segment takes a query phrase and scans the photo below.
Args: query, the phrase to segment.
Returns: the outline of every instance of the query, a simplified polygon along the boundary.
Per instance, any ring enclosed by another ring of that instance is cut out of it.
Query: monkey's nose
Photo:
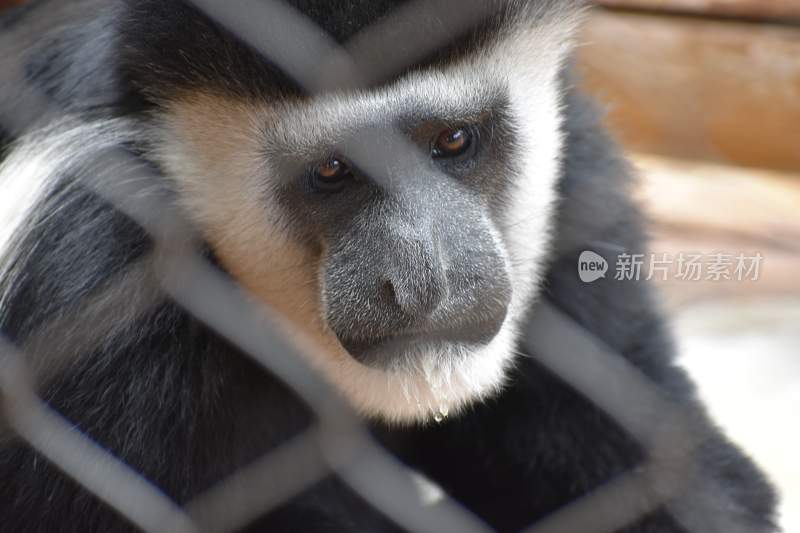
[[[406,257],[397,258],[387,266],[382,289],[387,301],[400,312],[415,322],[429,317],[445,299],[448,291],[446,274],[440,260],[434,254],[416,251],[416,253],[404,254]]]
[[[383,233],[372,227],[329,251],[324,280],[324,296],[326,321],[343,346],[356,360],[371,366],[391,365],[439,347],[486,345],[493,339],[504,322],[510,297],[510,288],[501,257],[471,233],[457,234],[458,239],[442,239],[418,218],[410,222],[404,218]]]

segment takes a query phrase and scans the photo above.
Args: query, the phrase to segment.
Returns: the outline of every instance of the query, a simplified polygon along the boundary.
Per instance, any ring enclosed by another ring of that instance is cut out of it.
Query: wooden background
[[[648,9],[680,12],[681,11],[703,14],[722,15],[753,18],[779,18],[800,17],[800,3],[796,0],[601,0],[600,3],[610,6],[640,9]]]
[[[665,16],[657,12],[596,11],[590,19],[581,40],[581,60],[586,82],[595,93],[610,104],[609,123],[631,149],[666,155],[708,160],[723,163],[800,172],[800,26],[791,24],[755,23],[729,19]],[[757,0],[765,6],[772,4],[789,7],[789,1]],[[665,3],[652,0],[613,0],[614,3]],[[671,4],[707,4],[696,0],[671,0]],[[794,10],[800,10],[800,0],[793,0]]]

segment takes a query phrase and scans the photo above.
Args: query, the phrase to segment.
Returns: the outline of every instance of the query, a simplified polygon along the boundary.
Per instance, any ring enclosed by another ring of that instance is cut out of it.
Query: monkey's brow
[[[508,107],[508,99],[506,94],[498,92],[497,94],[487,95],[483,98],[466,101],[459,107],[430,107],[420,106],[405,113],[399,113],[396,122],[402,126],[412,127],[431,122],[459,123],[484,121],[494,116],[498,115]]]
[[[445,99],[430,94],[421,97],[421,92],[413,92],[393,98],[392,97],[347,101],[347,96],[340,99],[324,99],[317,103],[312,101],[294,108],[290,107],[274,122],[264,128],[264,140],[275,152],[284,153],[289,149],[295,155],[300,151],[316,157],[316,152],[328,150],[335,145],[365,130],[388,130],[407,131],[429,123],[455,124],[482,121],[495,116],[502,116],[508,105],[508,92],[500,88],[488,90],[484,89]]]

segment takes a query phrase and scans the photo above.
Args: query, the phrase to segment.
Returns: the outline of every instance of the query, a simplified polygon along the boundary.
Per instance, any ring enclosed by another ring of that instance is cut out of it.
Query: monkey
[[[166,205],[189,225],[204,263],[287,325],[287,333],[314,346],[297,354],[341,396],[386,451],[494,531],[521,531],[647,465],[648,449],[623,423],[544,362],[545,317],[559,316],[597,341],[691,421],[690,469],[668,496],[612,528],[625,533],[776,532],[774,490],[755,464],[714,426],[685,371],[677,365],[666,319],[656,293],[646,282],[605,278],[588,285],[577,278],[577,259],[583,250],[642,252],[647,246],[644,222],[630,195],[634,173],[603,125],[600,108],[580,90],[574,63],[575,35],[587,6],[576,0],[491,0],[454,3],[393,0],[286,0],[279,4],[317,29],[312,34],[371,65],[393,64],[391,72],[333,67],[299,72],[279,54],[314,49],[305,36],[263,50],[203,3],[186,0],[35,0],[0,17],[1,60],[0,115],[5,139],[0,181],[0,332],[31,371],[37,395],[63,419],[182,506],[313,427],[315,414],[302,395],[178,301],[159,279],[160,246],[143,221],[102,190],[116,173],[137,184],[123,169],[102,170],[88,160],[105,150],[119,150],[153,175],[134,195],[145,205]],[[136,532],[138,528],[2,422],[0,429],[0,532]],[[333,472],[239,529],[243,531],[404,531],[403,527]],[[551,330],[555,345],[580,366],[590,362],[574,331]],[[636,503],[620,498],[592,511],[598,521]],[[384,28],[380,52],[352,45],[369,41],[370,29]],[[447,20],[479,8],[481,15],[449,31]],[[643,477],[643,497],[660,494],[657,478]],[[275,22],[253,16],[252,24],[277,32]],[[397,16],[416,6],[427,15],[407,20]],[[3,412],[12,412],[15,399],[3,391]],[[633,384],[619,379],[614,393],[623,394]],[[435,43],[433,49],[413,50],[415,41]]]

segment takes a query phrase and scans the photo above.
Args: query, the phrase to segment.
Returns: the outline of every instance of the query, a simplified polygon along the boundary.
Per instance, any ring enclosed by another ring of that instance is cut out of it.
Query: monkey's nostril
[[[396,307],[404,314],[413,319],[424,319],[434,312],[443,299],[445,292],[444,284],[435,276],[413,276],[396,277],[388,279],[384,282],[382,289],[383,294],[389,299],[390,304]]]
[[[387,279],[383,281],[381,289],[381,293],[384,299],[389,302],[393,304],[398,302],[396,291],[394,285],[391,280]]]

